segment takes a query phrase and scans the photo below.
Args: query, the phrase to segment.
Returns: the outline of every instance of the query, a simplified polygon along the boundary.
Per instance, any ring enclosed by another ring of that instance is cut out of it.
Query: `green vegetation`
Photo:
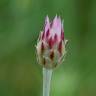
[[[42,30],[44,23],[45,16],[48,14],[49,17],[52,18],[57,14],[64,18],[65,37],[69,40],[69,44],[67,46],[67,51],[68,51],[65,62],[58,68],[54,71],[52,81],[52,85],[51,96],[96,96],[96,43],[96,0],[0,0],[0,96],[42,96],[42,67],[38,65],[36,58],[35,49],[35,45],[40,31]]]

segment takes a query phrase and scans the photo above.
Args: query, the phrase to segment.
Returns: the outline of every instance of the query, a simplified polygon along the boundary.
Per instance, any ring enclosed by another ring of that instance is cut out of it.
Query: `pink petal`
[[[52,26],[50,30],[50,36],[51,34],[53,38],[56,33],[60,38],[61,34],[61,18],[60,17],[56,17],[58,16],[56,15],[53,21]]]
[[[57,15],[56,15],[52,23],[51,24],[52,28],[56,28],[57,27],[57,23],[58,19],[57,20]]]
[[[45,29],[44,30],[46,34],[47,31],[50,27],[49,17],[47,16],[46,15],[45,24]]]

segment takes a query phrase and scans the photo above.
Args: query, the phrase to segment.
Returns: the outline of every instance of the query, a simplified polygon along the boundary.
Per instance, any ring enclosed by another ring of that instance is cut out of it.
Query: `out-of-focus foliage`
[[[49,15],[50,18],[52,18],[57,14],[64,18],[65,37],[69,40],[69,44],[67,46],[67,54],[65,62],[58,68],[54,71],[52,81],[52,87],[51,96],[96,96],[96,43],[96,0],[0,0],[0,96],[42,96],[42,69],[37,63],[35,53],[35,46],[40,30],[42,30],[43,25],[44,21],[46,15]]]

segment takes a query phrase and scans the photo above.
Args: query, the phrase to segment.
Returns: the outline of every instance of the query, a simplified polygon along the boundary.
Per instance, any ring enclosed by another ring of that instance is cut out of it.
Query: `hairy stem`
[[[49,96],[50,92],[50,88],[52,75],[52,69],[49,69],[43,68],[43,96]]]

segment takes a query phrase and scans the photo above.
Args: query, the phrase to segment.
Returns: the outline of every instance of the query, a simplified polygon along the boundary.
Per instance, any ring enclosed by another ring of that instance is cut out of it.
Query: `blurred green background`
[[[44,20],[46,15],[50,15],[49,16],[52,20],[56,14],[60,15],[64,20],[65,36],[69,41],[69,43],[67,47],[67,54],[65,62],[60,67],[55,70],[54,71],[53,75],[52,82],[51,96],[96,96],[96,0],[0,0],[0,96],[42,96],[42,67],[37,64],[35,52],[35,47],[36,43],[40,30],[42,30],[44,24]]]

